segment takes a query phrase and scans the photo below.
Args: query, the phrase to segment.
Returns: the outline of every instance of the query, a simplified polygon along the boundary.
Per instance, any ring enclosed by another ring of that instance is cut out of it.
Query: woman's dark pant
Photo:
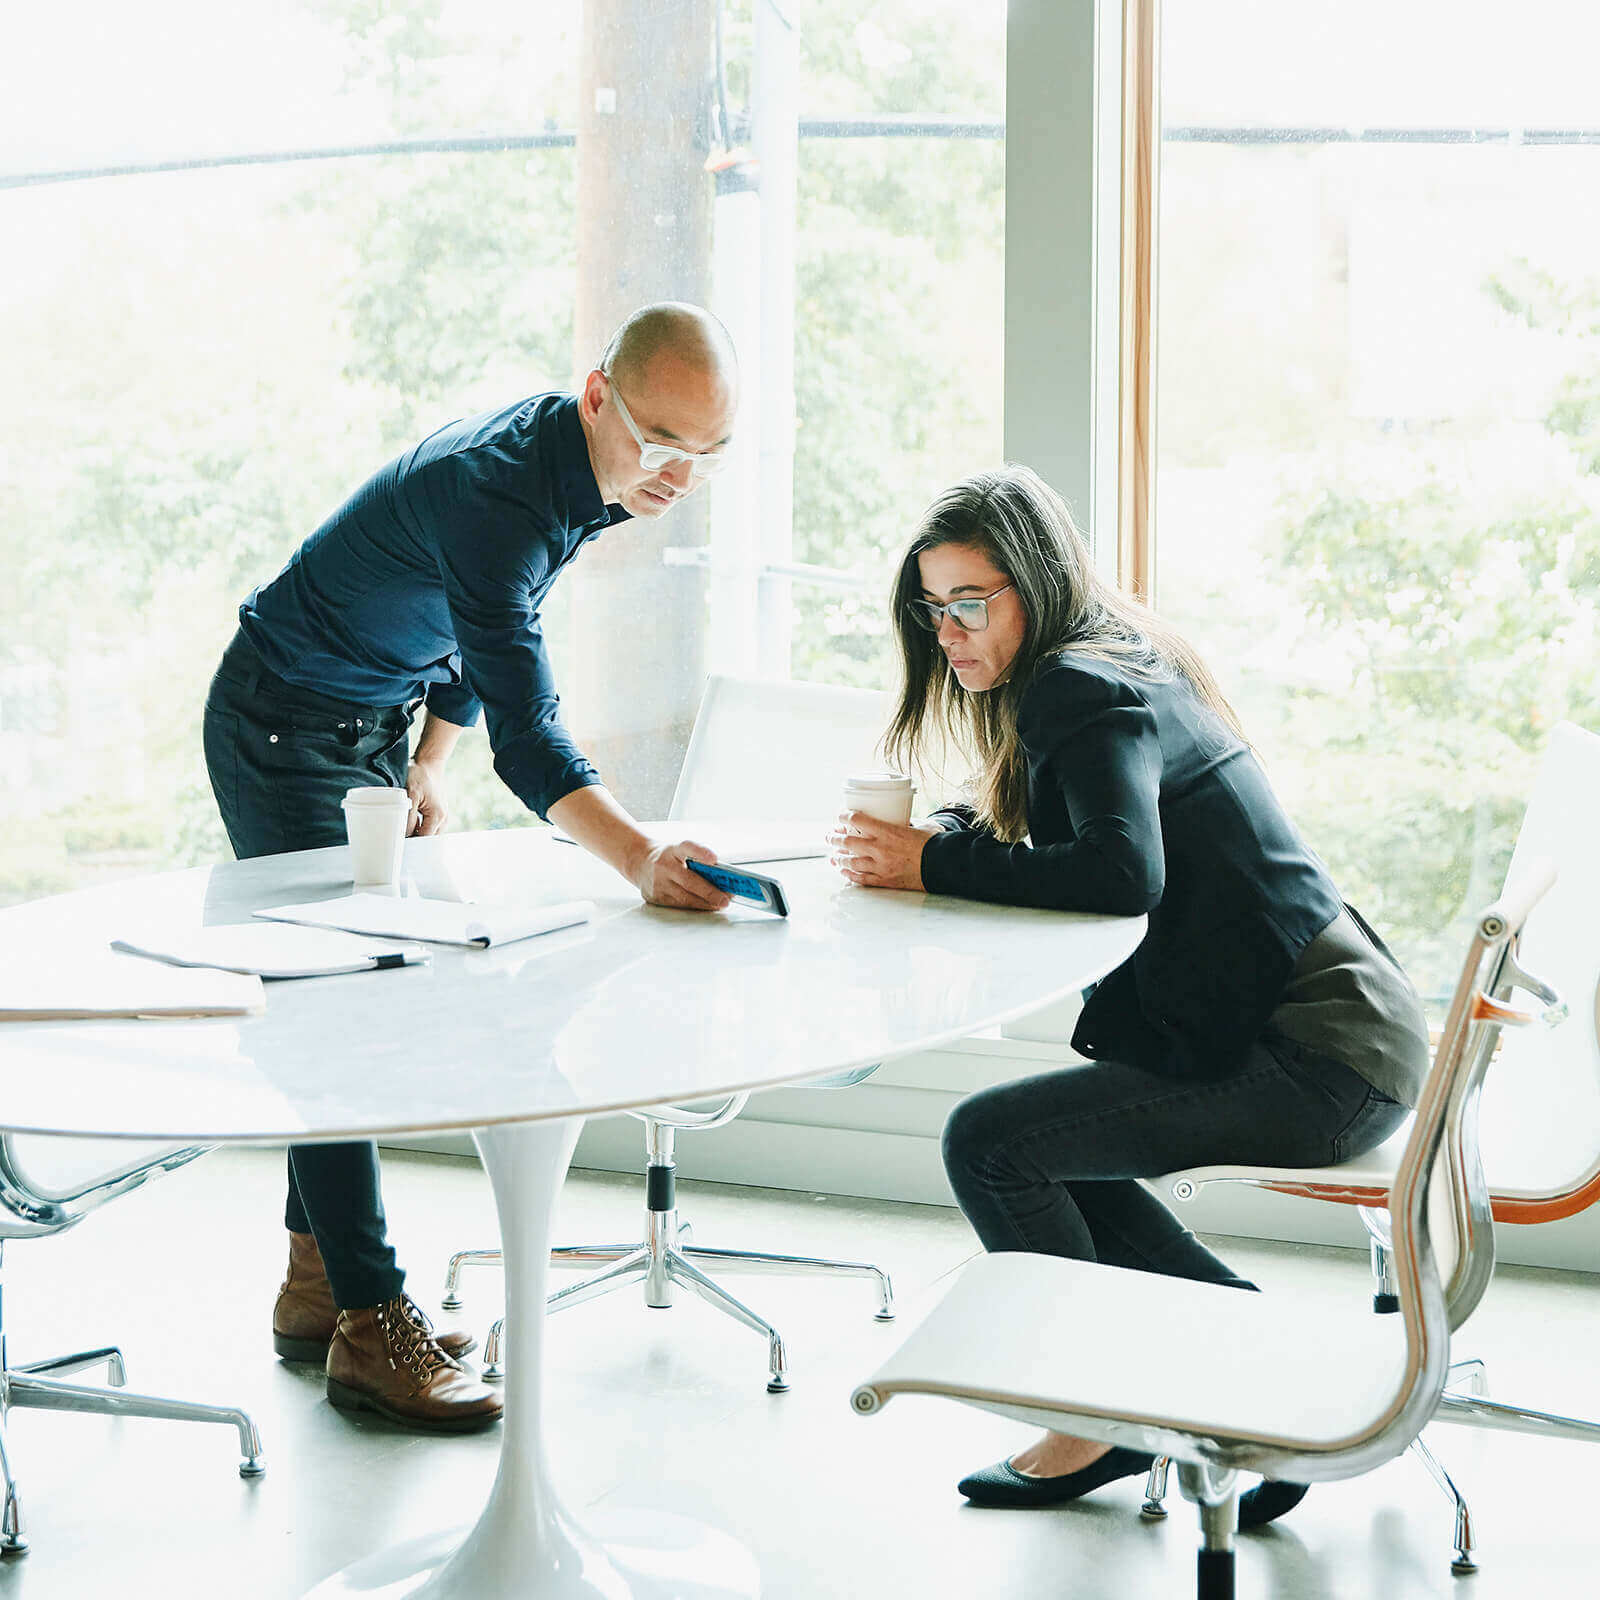
[[[240,859],[345,844],[346,836],[341,803],[345,790],[360,783],[405,787],[408,765],[409,708],[357,706],[291,685],[267,669],[242,634],[234,636],[211,684],[204,715],[204,748],[209,777],[234,854]],[[362,1142],[289,1147],[286,1223],[290,1230],[315,1234],[336,1303],[342,1308],[370,1307],[401,1294],[404,1278],[387,1241],[376,1144]]]
[[[1199,1166],[1227,1164],[1315,1167],[1349,1159],[1383,1142],[1406,1117],[1406,1109],[1374,1089],[1352,1069],[1269,1031],[1235,1072],[1219,1079],[1189,1081],[1113,1062],[1074,1066],[978,1092],[955,1106],[943,1134],[943,1159],[958,1202],[987,1250],[1042,1253],[1247,1288],[1139,1180]]]

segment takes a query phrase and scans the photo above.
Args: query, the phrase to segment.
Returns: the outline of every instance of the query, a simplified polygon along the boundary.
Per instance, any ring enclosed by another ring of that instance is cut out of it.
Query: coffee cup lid
[[[846,779],[847,787],[871,791],[897,791],[911,787],[911,780],[903,775],[890,772],[878,772],[874,773],[853,775]]]
[[[360,806],[409,804],[409,796],[406,790],[388,786],[357,786],[347,790],[342,804]]]

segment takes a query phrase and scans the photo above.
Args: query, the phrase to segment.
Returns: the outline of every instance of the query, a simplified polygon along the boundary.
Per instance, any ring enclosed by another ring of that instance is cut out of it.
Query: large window
[[[1350,898],[1387,932],[1430,998],[1444,992],[1459,921],[1497,891],[1545,731],[1560,717],[1600,723],[1595,627],[1600,585],[1600,210],[1588,202],[1600,178],[1600,137],[1591,66],[1600,47],[1600,16],[1580,0],[1537,0],[1518,8],[1212,0],[1165,7],[1159,312],[1157,602],[1215,662],[1289,807]]]
[[[199,707],[239,603],[369,471],[443,421],[580,377],[614,322],[641,300],[670,296],[709,302],[737,329],[754,380],[745,406],[760,458],[661,524],[603,540],[558,584],[545,620],[573,728],[630,805],[663,807],[706,666],[876,684],[888,681],[881,612],[888,553],[939,485],[1000,455],[1003,0],[895,0],[863,10],[839,0],[592,0],[584,7],[459,0],[301,0],[264,9],[153,0],[18,13],[0,61],[0,440],[0,542],[12,580],[0,593],[0,745],[13,817],[0,846],[0,899],[40,894],[115,874],[226,856],[199,753]],[[454,760],[459,822],[483,826],[527,819],[491,774],[481,732]]]

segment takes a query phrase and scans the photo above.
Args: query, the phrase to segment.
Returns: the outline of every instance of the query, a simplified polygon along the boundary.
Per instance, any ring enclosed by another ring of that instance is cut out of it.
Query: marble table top
[[[866,890],[846,884],[824,859],[774,865],[792,904],[787,921],[739,908],[712,916],[650,907],[611,869],[539,826],[407,841],[406,890],[442,899],[546,903],[587,897],[597,904],[592,923],[488,950],[433,946],[429,966],[267,984],[266,1014],[243,1019],[0,1023],[0,1127],[26,1132],[192,1141],[278,1141],[452,1129],[596,1113],[784,1083],[929,1048],[1039,1007],[1103,975],[1127,957],[1143,936],[1144,920],[1025,910],[922,894]],[[0,960],[105,952],[106,942],[249,918],[253,910],[349,893],[349,853],[341,847],[150,876],[0,910]]]

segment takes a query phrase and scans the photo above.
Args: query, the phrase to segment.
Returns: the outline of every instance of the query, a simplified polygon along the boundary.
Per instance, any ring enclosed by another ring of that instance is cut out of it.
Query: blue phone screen
[[[763,903],[767,898],[760,884],[746,875],[713,865],[691,861],[686,864],[726,893],[749,898]]]

